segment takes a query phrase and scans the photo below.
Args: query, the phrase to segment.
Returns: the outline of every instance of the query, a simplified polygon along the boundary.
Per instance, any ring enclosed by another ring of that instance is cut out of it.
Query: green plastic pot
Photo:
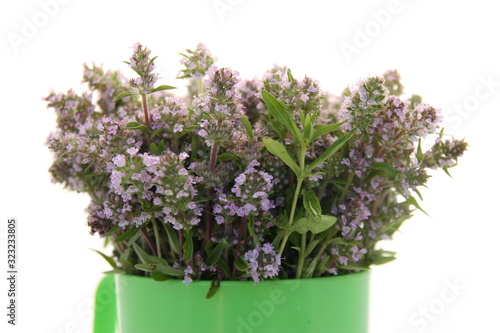
[[[294,332],[301,333],[368,333],[369,272],[361,272],[348,275],[309,279],[262,281],[256,285],[251,281],[222,281],[221,286],[214,297],[207,300],[205,296],[210,285],[210,281],[196,281],[187,286],[179,280],[172,280],[157,282],[149,278],[125,275],[111,275],[104,277],[97,290],[95,311],[94,333],[168,333],[266,333]]]

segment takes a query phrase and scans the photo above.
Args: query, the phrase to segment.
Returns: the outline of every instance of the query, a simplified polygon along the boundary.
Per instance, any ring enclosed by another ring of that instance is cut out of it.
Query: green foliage
[[[131,91],[124,91],[120,93],[112,100],[115,102],[120,100],[125,97],[139,95],[135,92]]]
[[[165,85],[161,85],[157,87],[150,91],[152,92],[150,93],[154,93],[155,92],[167,90],[176,89],[176,87]]]
[[[104,73],[102,69],[86,67],[85,81],[90,87],[86,93],[51,94],[45,99],[57,114],[58,131],[49,139],[49,146],[57,155],[49,173],[70,190],[89,193],[91,200],[88,223],[92,234],[97,233],[115,248],[111,256],[95,251],[113,267],[111,272],[150,276],[157,281],[175,279],[212,281],[206,297],[214,297],[222,280],[278,278],[306,278],[350,273],[395,260],[395,253],[377,249],[377,241],[393,236],[416,209],[422,211],[420,187],[426,184],[429,169],[441,168],[447,175],[468,147],[464,140],[447,139],[442,131],[437,133],[439,113],[416,95],[403,100],[403,86],[396,71],[386,72],[383,77],[371,77],[361,80],[334,102],[324,94],[316,81],[308,77],[295,78],[289,68],[276,66],[264,75],[265,79],[241,81],[230,67],[209,70],[215,60],[202,44],[183,54],[181,77],[188,79],[188,96],[182,97],[160,92],[176,89],[168,85],[157,85],[158,76],[154,71],[155,58],[143,45],[135,44],[133,55],[127,63],[135,76],[124,84],[118,72]],[[436,141],[429,150],[424,149],[426,136]]]
[[[117,265],[113,258],[112,258],[97,250],[92,250],[97,253],[103,258],[115,269],[117,268]]]

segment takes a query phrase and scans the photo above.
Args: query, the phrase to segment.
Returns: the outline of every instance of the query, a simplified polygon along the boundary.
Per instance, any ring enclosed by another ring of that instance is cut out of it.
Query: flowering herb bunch
[[[439,128],[441,117],[438,110],[422,102],[418,95],[403,100],[399,73],[388,70],[384,75],[362,79],[338,97],[323,92],[316,80],[306,77],[297,80],[286,67],[275,66],[258,79],[240,81],[236,70],[214,67],[216,60],[203,44],[182,54],[180,77],[188,82],[188,96],[180,97],[169,93],[173,86],[157,85],[158,77],[150,50],[137,43],[128,64],[137,76],[127,81],[118,71],[104,71],[101,67],[84,65],[84,81],[89,89],[80,95],[71,90],[64,94],[50,93],[46,98],[49,107],[56,110],[58,130],[50,135],[48,143],[56,158],[50,170],[55,181],[72,190],[89,193],[88,224],[92,234],[98,234],[115,247],[111,256],[100,253],[114,268],[113,272],[151,276],[154,280],[181,279],[187,284],[194,280],[212,280],[208,298],[217,290],[221,280],[249,280],[307,278],[350,273],[393,260],[395,254],[376,247],[378,241],[390,238],[420,205],[415,198],[428,179],[430,169],[450,169],[467,148],[465,141],[446,137]],[[435,142],[424,152],[423,138],[431,138]]]

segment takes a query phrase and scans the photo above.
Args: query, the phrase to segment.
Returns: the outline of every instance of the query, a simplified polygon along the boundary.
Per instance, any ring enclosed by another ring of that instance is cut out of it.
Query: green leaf
[[[381,265],[392,261],[396,259],[396,257],[394,256],[378,256],[373,260],[372,264],[375,265]]]
[[[130,248],[124,249],[126,250],[122,253],[120,255],[119,261],[121,262],[123,266],[129,267],[133,267],[132,254],[132,248],[128,247]]]
[[[124,128],[126,129],[137,130],[143,130],[147,129],[147,126],[140,124],[139,124],[136,122],[130,122],[126,124]]]
[[[208,290],[206,295],[205,298],[208,299],[212,298],[217,292],[220,287],[220,281],[218,280],[213,280],[211,283],[209,290]]]
[[[165,140],[161,140],[158,145],[157,145],[160,152],[161,153],[165,152],[166,151],[166,147],[164,141]]]
[[[292,227],[292,231],[296,231],[301,234],[305,233],[310,230],[314,235],[322,232],[326,230],[335,224],[337,220],[336,217],[327,215],[321,215],[319,220],[315,218],[309,217],[305,217],[298,220]]]
[[[319,243],[322,240],[315,240],[311,242],[310,242],[307,247],[305,253],[306,258],[308,256],[309,256]]]
[[[397,175],[398,173],[391,164],[383,162],[374,162],[369,168],[371,169],[385,172],[391,179],[394,179]]]
[[[132,245],[134,250],[139,258],[139,259],[143,264],[151,262],[149,260],[149,254],[146,252],[138,245],[134,242]]]
[[[249,233],[252,236],[254,244],[260,244],[259,238],[255,232],[255,226],[254,217],[255,216],[251,215],[249,216],[248,217],[248,221],[247,225]]]
[[[177,277],[182,277],[186,274],[181,270],[175,269],[170,266],[161,264],[151,263],[146,263],[144,264],[136,264],[134,267],[137,269],[149,272],[153,272],[154,271],[162,273],[166,275]]]
[[[164,281],[170,279],[170,277],[169,276],[157,271],[154,271],[150,273],[151,278],[156,281],[160,281],[158,282]]]
[[[152,90],[151,89],[151,93],[152,93],[160,91],[167,90],[176,89],[176,87],[165,85],[161,85],[157,87]]]
[[[307,178],[309,178],[319,175],[326,175],[326,173],[322,172],[314,172],[316,173],[309,174],[308,173]]]
[[[240,158],[233,153],[231,152],[225,152],[223,153],[218,155],[216,159],[218,162],[223,161],[231,160],[238,161],[239,159]]]
[[[219,258],[216,264],[217,267],[223,271],[228,279],[232,278],[231,277],[230,269],[228,264],[223,258]]]
[[[113,99],[113,102],[115,102],[125,97],[130,96],[137,95],[137,93],[132,91],[124,91],[120,93]]]
[[[139,230],[140,229],[136,227],[132,227],[132,228],[119,235],[120,236],[116,237],[114,241],[117,242],[122,242],[128,240],[136,234]]]
[[[159,56],[155,56],[150,59],[148,64],[151,65],[149,64],[153,64],[154,60]]]
[[[420,200],[423,201],[423,197],[421,193],[418,189],[417,189],[412,190],[417,194]]]
[[[277,234],[272,243],[272,244],[275,249],[280,247],[280,245],[284,236],[287,231],[283,230],[280,230]]]
[[[322,136],[335,130],[343,124],[343,122],[341,122],[341,123],[329,125],[317,125],[313,134],[311,142]]]
[[[189,262],[191,260],[193,253],[193,247],[192,230],[185,229],[187,230],[184,230],[185,241],[183,245],[183,249],[184,259],[185,262]]]
[[[303,123],[304,133],[305,139],[306,137],[308,141],[312,141],[313,134],[312,129],[312,123],[311,116],[312,115],[308,114],[304,117]]]
[[[211,266],[215,265],[221,256],[224,249],[224,244],[225,243],[221,242],[216,245],[216,246],[208,255],[206,263],[207,266]]]
[[[185,275],[183,271],[181,270],[175,269],[170,266],[166,265],[156,264],[149,264],[152,265],[157,265],[157,269],[158,271],[167,275],[178,277],[182,277]]]
[[[292,83],[294,80],[294,78],[292,74],[290,69],[287,69],[287,74],[288,82]]]
[[[248,137],[251,143],[253,140],[253,129],[251,124],[249,120],[244,116],[243,115],[240,119],[245,128],[247,133],[247,137]]]
[[[97,250],[92,249],[92,251],[96,252],[97,253],[107,261],[113,268],[113,269],[117,269],[117,265],[113,258],[112,258]]]
[[[425,214],[430,217],[430,215],[421,208],[417,201],[413,196],[409,196],[406,201],[407,204],[410,204],[417,208],[417,209],[421,211]]]
[[[423,161],[424,157],[424,156],[421,145],[421,141],[422,141],[420,137],[419,141],[416,154],[417,161],[419,162]]]
[[[173,228],[170,223],[161,223],[164,227],[167,233],[168,241],[168,243],[170,247],[176,254],[180,254],[180,245],[178,237],[178,235]]]
[[[322,213],[322,211],[320,203],[314,191],[310,190],[306,190],[303,196],[303,203],[304,207],[311,217],[312,217],[318,220],[321,219]]]
[[[113,228],[106,233],[105,237],[109,237],[116,233],[117,231],[121,229],[119,226],[115,225]]]
[[[158,264],[167,265],[168,265],[168,263],[165,259],[152,255],[148,255],[148,263]]]
[[[297,177],[300,177],[301,175],[300,167],[298,165],[292,158],[286,149],[284,145],[277,141],[273,139],[269,138],[264,138],[263,140],[266,147],[269,152],[279,158],[286,164],[290,167]]]
[[[357,245],[361,245],[362,243],[358,241],[347,241],[340,237],[336,237],[331,240],[331,242],[338,244],[345,245],[349,245],[353,246]]]
[[[161,154],[160,151],[158,147],[155,143],[151,143],[149,149],[151,154],[154,155],[159,156]]]
[[[351,270],[370,270],[370,268],[366,266],[354,265],[344,265],[339,267],[340,269]]]
[[[296,124],[295,120],[291,114],[286,110],[284,105],[267,91],[263,90],[261,93],[265,104],[270,114],[286,127],[299,142],[303,142],[303,136]]]
[[[330,260],[330,256],[328,255],[320,261],[320,262],[317,266],[317,270],[319,275],[326,271],[326,265],[329,260]]]
[[[326,149],[324,153],[311,163],[311,164],[306,167],[306,173],[310,173],[315,167],[322,163],[330,157],[338,150],[355,134],[355,130],[351,130],[351,131],[345,134],[336,141]]]
[[[303,277],[306,278],[311,278],[318,263],[318,259],[316,256],[309,264],[306,269]]]
[[[239,257],[238,259],[234,261],[234,264],[236,268],[240,271],[245,272],[249,269],[249,265],[247,261],[242,257]]]
[[[451,175],[449,171],[450,165],[446,164],[445,164],[442,169],[443,169],[443,170],[449,177],[453,179],[453,177]]]
[[[282,215],[281,215],[276,218],[278,219],[271,219],[269,218],[270,221],[277,226],[282,229],[286,229],[288,221],[285,220]],[[279,221],[281,219],[284,221]]]
[[[215,199],[212,197],[200,197],[200,198],[193,200],[193,202],[198,203],[206,202]]]

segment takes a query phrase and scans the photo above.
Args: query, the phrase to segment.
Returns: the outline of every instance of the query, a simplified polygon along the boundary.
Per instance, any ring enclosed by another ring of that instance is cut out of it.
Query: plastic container
[[[210,281],[196,281],[187,286],[180,280],[172,280],[157,282],[149,278],[125,275],[106,276],[99,285],[96,296],[95,333],[226,333],[278,333],[282,332],[313,333],[368,333],[369,272],[361,272],[347,275],[310,279],[262,281],[256,285],[251,281],[222,281],[219,290],[212,299],[204,299],[210,285]]]

